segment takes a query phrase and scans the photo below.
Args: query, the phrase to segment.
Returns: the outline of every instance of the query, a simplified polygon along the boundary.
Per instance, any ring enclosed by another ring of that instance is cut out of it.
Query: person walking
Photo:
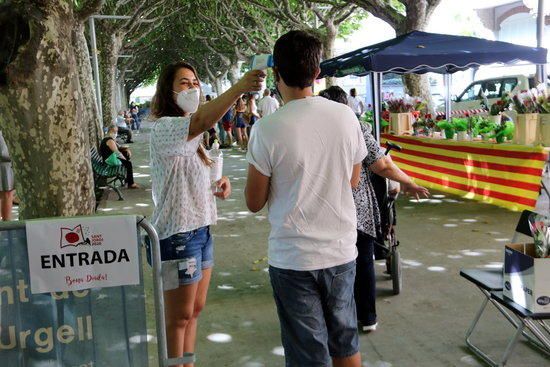
[[[348,105],[353,111],[356,115],[358,119],[361,117],[365,110],[364,105],[364,103],[358,98],[357,97],[357,93],[355,88],[351,88],[353,89],[350,89],[350,95],[348,98]]]
[[[152,105],[152,113],[156,120],[151,128],[150,147],[152,178],[152,194],[154,206],[152,221],[159,235],[162,261],[177,261],[178,287],[165,292],[165,309],[168,346],[168,356],[171,358],[194,352],[198,318],[205,304],[213,266],[213,244],[210,228],[217,220],[215,197],[225,199],[231,194],[231,186],[228,177],[223,177],[215,183],[216,189],[213,194],[210,178],[210,167],[212,163],[201,143],[203,133],[215,125],[243,93],[260,89],[265,76],[263,71],[250,71],[225,93],[200,107],[200,83],[195,67],[185,62],[176,62],[165,67],[160,75]]]
[[[239,145],[242,150],[246,150],[248,143],[248,138],[246,129],[247,125],[247,122],[245,118],[245,114],[247,111],[247,103],[245,95],[243,95],[237,101],[235,105],[235,128],[237,141]]]
[[[362,123],[361,128],[368,152],[362,163],[359,185],[353,189],[353,194],[357,216],[357,240],[356,245],[358,252],[356,263],[356,273],[354,287],[354,293],[356,304],[358,324],[359,329],[364,332],[376,331],[378,324],[376,310],[376,282],[374,264],[374,248],[377,235],[382,232],[380,211],[374,187],[371,178],[371,173],[400,182],[403,192],[417,197],[422,196],[428,197],[429,193],[427,189],[416,184],[402,171],[394,164],[389,156],[385,156],[383,151],[379,144],[370,132],[370,124]],[[343,89],[337,86],[332,86],[318,93],[319,95],[339,103],[346,105],[349,98]]]
[[[271,96],[271,92],[269,89],[265,89],[263,95],[262,99],[258,102],[258,110],[260,117],[264,117],[269,115],[275,112],[279,107],[279,103],[276,98],[275,98]]]
[[[361,163],[367,153],[358,120],[348,107],[313,95],[312,85],[320,71],[322,44],[318,38],[303,31],[291,31],[276,40],[273,53],[275,81],[285,105],[274,113],[259,120],[252,131],[247,158],[249,164],[245,195],[247,206],[253,212],[260,211],[268,202],[268,212],[271,229],[268,253],[270,278],[280,323],[282,340],[287,367],[323,366],[346,367],[359,367],[361,363],[353,288],[355,276],[356,240],[356,216],[352,190],[359,182]]]

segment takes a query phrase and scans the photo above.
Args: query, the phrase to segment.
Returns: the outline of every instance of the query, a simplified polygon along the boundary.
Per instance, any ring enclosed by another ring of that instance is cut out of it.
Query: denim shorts
[[[356,308],[354,299],[355,261],[330,268],[312,271],[298,271],[281,269],[270,266],[269,272],[281,328],[281,335],[287,367],[317,367],[332,366],[331,357],[343,358],[355,355],[359,350],[359,342],[357,326]]]
[[[213,242],[208,225],[188,232],[178,233],[160,241],[161,261],[171,261],[175,260],[179,261],[178,266],[178,276],[180,285],[187,285],[199,282],[202,278],[202,270],[213,267]],[[147,251],[148,255],[151,251]],[[150,264],[150,258],[148,258]]]

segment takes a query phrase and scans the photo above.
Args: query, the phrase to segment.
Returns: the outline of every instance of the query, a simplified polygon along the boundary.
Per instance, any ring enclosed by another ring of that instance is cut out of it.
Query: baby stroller
[[[374,248],[375,260],[386,260],[386,268],[387,274],[392,278],[393,294],[399,294],[402,288],[402,278],[400,254],[398,248],[399,244],[394,229],[396,222],[395,200],[397,199],[398,193],[394,193],[390,192],[390,184],[389,180],[371,172],[371,179],[377,200],[381,218],[381,227],[377,231],[377,236]],[[387,141],[385,155],[389,154],[391,150],[401,151],[402,147]]]

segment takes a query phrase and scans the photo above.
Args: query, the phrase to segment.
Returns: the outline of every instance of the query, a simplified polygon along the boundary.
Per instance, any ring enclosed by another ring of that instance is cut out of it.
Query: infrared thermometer
[[[250,67],[251,70],[265,70],[265,69],[273,67],[273,56],[270,54],[261,54],[257,55],[253,55],[251,60]]]

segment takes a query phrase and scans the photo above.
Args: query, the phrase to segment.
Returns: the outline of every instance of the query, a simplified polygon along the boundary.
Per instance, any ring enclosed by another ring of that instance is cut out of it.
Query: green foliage
[[[442,130],[454,130],[454,125],[448,121],[446,120],[441,120],[436,124],[438,128],[439,128]]]
[[[473,130],[474,135],[485,134],[486,134],[490,133],[494,131],[497,125],[497,124],[486,118],[479,116],[476,118],[472,118],[472,122]]]
[[[468,118],[454,118],[451,120],[455,131],[459,132],[466,131],[468,130],[469,122]]]
[[[400,14],[404,16],[406,15],[406,8],[404,4],[401,1],[397,0],[389,0],[388,5],[388,6],[396,11]]]
[[[357,10],[351,17],[349,17],[346,21],[342,22],[338,28],[338,38],[346,39],[350,36],[355,32],[359,30],[363,21],[370,15],[366,12],[361,10]]]
[[[514,131],[515,131],[515,127],[514,123],[510,121],[506,121],[496,125],[495,130],[494,128],[495,133],[493,136],[497,141],[504,138],[513,139]]]

